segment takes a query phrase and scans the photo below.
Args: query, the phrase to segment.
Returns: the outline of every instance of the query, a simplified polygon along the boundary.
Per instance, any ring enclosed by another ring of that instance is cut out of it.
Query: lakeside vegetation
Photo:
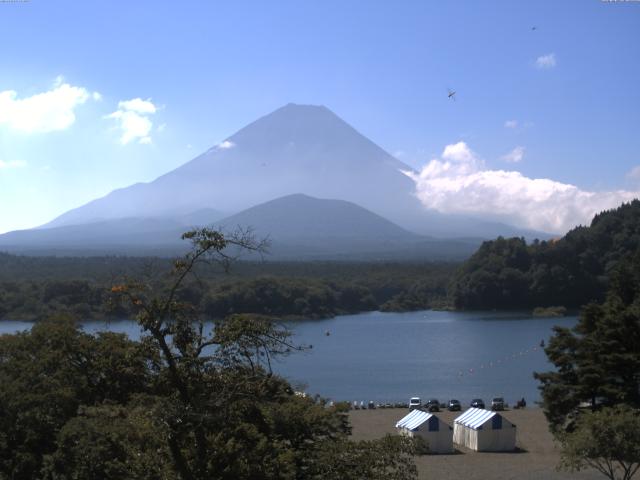
[[[580,307],[592,301],[603,302],[609,285],[609,279],[620,260],[634,254],[640,243],[640,201],[636,200],[613,210],[603,212],[595,216],[590,226],[576,227],[560,239],[548,241],[535,241],[529,244],[520,238],[501,238],[483,243],[476,253],[457,271],[448,292],[451,303],[456,309],[510,309],[561,306],[572,309]]]
[[[198,307],[178,295],[185,281],[194,274],[196,265],[208,257],[220,259],[224,246],[233,241],[215,232],[204,230],[185,233],[194,246],[191,252],[175,262],[163,280],[155,283],[156,277],[130,278],[111,286],[112,302],[128,306],[145,334],[138,342],[123,334],[103,333],[93,336],[83,332],[73,320],[63,315],[44,320],[25,332],[0,337],[0,478],[19,480],[87,479],[150,480],[172,479],[191,480],[349,479],[400,480],[417,478],[413,456],[418,445],[411,439],[393,435],[374,441],[353,441],[348,438],[351,430],[346,414],[347,404],[328,405],[321,399],[296,394],[288,382],[271,371],[271,360],[305,348],[291,343],[289,332],[263,316],[237,313],[217,322],[211,335],[203,333],[204,317]],[[237,242],[245,249],[259,249],[251,240]]]
[[[501,238],[483,243],[476,253],[464,263],[434,262],[238,262],[230,275],[198,267],[195,277],[180,287],[180,298],[190,301],[212,318],[220,318],[233,313],[252,313],[287,318],[321,318],[373,310],[400,312],[433,308],[448,308],[465,310],[526,309],[542,314],[560,315],[566,309],[575,310],[592,301],[603,302],[609,284],[609,279],[620,259],[633,254],[640,243],[640,201],[636,201],[597,215],[590,226],[575,228],[559,240],[526,242],[523,238]],[[129,257],[27,257],[0,253],[0,319],[35,320],[60,312],[84,319],[131,318],[132,312],[124,307],[113,308],[108,289],[118,277],[154,278],[156,283],[164,278],[159,273],[171,267],[171,260],[164,258]]]
[[[640,248],[635,254],[622,257],[611,273],[610,286],[604,302],[591,303],[583,308],[577,324],[572,328],[554,327],[554,333],[544,351],[555,368],[551,371],[534,374],[540,383],[544,411],[551,430],[562,449],[561,467],[570,471],[594,468],[608,478],[630,480],[640,468]]]
[[[196,276],[180,287],[179,298],[192,302],[213,318],[221,318],[232,313],[253,313],[288,318],[322,318],[371,310],[402,311],[441,307],[447,304],[447,286],[458,264],[430,262],[408,263],[310,262],[237,262],[229,274],[198,267]],[[172,266],[170,259],[134,257],[29,257],[0,254],[0,319],[35,320],[60,312],[84,319],[131,318],[133,313],[129,308],[112,304],[109,290],[117,278],[130,277],[153,279],[156,284],[171,280],[161,274]]]

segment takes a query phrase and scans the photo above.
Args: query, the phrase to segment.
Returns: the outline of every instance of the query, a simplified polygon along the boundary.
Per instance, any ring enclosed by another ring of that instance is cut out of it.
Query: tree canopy
[[[610,289],[603,304],[591,303],[583,309],[578,322],[572,329],[557,327],[545,351],[556,370],[534,374],[540,380],[544,411],[551,429],[562,448],[562,468],[578,471],[586,466],[594,468],[610,479],[631,479],[640,466],[640,249],[636,254],[622,259],[611,276]]]
[[[640,243],[640,201],[636,200],[613,210],[603,212],[595,216],[590,226],[581,226],[572,230],[559,240],[535,241],[528,245],[523,238],[499,239],[483,243],[476,253],[462,265],[455,275],[449,291],[451,301],[455,307],[465,309],[491,309],[544,307],[560,305],[574,309],[593,301],[600,302],[604,300],[608,286],[608,280],[619,260],[634,253]]]
[[[610,290],[604,303],[600,304],[592,303],[584,308],[574,329],[555,327],[554,334],[545,350],[549,359],[557,367],[555,371],[535,374],[541,382],[541,390],[545,412],[555,430],[571,428],[581,402],[589,402],[592,406],[625,404],[640,409],[640,251],[632,258],[620,263],[612,277]]]
[[[127,278],[114,284],[109,295],[112,303],[126,303],[135,313],[144,334],[139,342],[118,334],[86,335],[70,317],[60,316],[34,325],[31,331],[0,338],[0,479],[169,479],[192,480],[217,479],[304,479],[309,478],[412,479],[417,473],[411,457],[415,451],[411,440],[392,436],[377,441],[351,442],[346,404],[327,405],[324,401],[295,394],[288,382],[271,372],[271,359],[305,348],[291,343],[290,333],[264,315],[237,313],[217,319],[212,330],[205,328],[206,314],[180,290],[197,266],[209,262],[228,267],[228,248],[261,249],[249,236],[224,236],[215,231],[199,230],[184,234],[194,247],[187,255],[177,260],[166,278]]]

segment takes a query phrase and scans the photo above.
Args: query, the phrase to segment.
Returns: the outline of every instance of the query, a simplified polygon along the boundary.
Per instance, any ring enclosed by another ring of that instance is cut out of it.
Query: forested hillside
[[[400,311],[439,307],[446,303],[446,288],[457,265],[448,263],[429,263],[269,262],[238,262],[229,275],[203,268],[198,270],[197,278],[183,285],[179,294],[181,298],[195,304],[209,317],[220,318],[233,313],[256,313],[284,318],[319,318],[371,310]],[[36,320],[62,311],[81,319],[94,319],[131,317],[132,313],[120,307],[114,309],[109,301],[111,285],[119,279],[130,277],[156,278],[160,281],[171,281],[158,273],[171,267],[169,259],[129,257],[93,257],[81,258],[31,257],[0,254],[0,319]]]
[[[559,240],[538,241],[528,244],[521,238],[506,239],[501,237],[493,241],[484,242],[479,249],[456,273],[449,292],[451,301],[457,309],[498,309],[561,305],[570,308],[579,307],[591,301],[603,301],[608,285],[608,277],[620,259],[637,251],[640,244],[640,201],[635,200],[614,210],[603,212],[595,216],[590,226],[579,226]]]

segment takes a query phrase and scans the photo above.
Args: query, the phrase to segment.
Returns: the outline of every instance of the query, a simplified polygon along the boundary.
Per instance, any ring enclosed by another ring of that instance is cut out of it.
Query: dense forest
[[[236,262],[230,274],[217,269],[197,268],[193,279],[180,286],[179,297],[195,305],[210,318],[221,318],[232,313],[253,313],[285,318],[321,318],[370,310],[405,311],[433,308],[481,309],[514,309],[559,306],[575,309],[591,301],[603,301],[611,273],[620,259],[635,252],[640,244],[640,201],[635,200],[616,209],[597,214],[589,227],[576,227],[561,239],[528,243],[523,238],[499,239],[483,243],[476,253],[462,265],[444,262]],[[124,278],[154,278],[156,283],[170,280],[157,274],[170,268],[171,260],[164,258],[134,257],[28,257],[0,253],[0,319],[35,320],[61,312],[85,319],[120,318],[131,317],[132,312],[110,302],[110,286]]]
[[[295,393],[290,384],[271,370],[271,360],[306,348],[292,342],[291,333],[264,316],[235,313],[217,321],[211,334],[204,333],[204,321],[198,306],[177,295],[188,279],[195,276],[196,267],[210,258],[221,258],[226,240],[221,233],[204,230],[191,233],[193,249],[162,276],[131,277],[110,287],[111,303],[128,306],[144,333],[138,342],[121,335],[105,331],[94,336],[83,332],[74,320],[62,314],[45,319],[28,331],[0,337],[0,479],[27,480],[96,479],[107,480],[274,480],[278,479],[345,480],[409,480],[418,477],[412,454],[424,451],[425,445],[397,435],[370,441],[351,441],[346,404],[329,405],[325,400]],[[256,248],[252,242],[241,243],[246,250]]]
[[[610,275],[620,260],[635,253],[640,244],[640,201],[636,200],[613,210],[603,212],[595,216],[590,226],[576,227],[559,240],[538,241],[528,244],[521,238],[506,239],[501,237],[493,241],[484,242],[478,250],[456,273],[449,292],[452,304],[458,309],[485,309],[528,308],[552,306],[575,308],[592,301],[603,302],[608,286]]]
[[[199,268],[194,278],[182,285],[179,294],[181,299],[190,301],[211,318],[220,318],[233,313],[255,313],[287,318],[323,318],[345,313],[353,313],[371,310],[404,311],[445,306],[447,299],[447,288],[457,264],[447,263],[422,263],[292,262],[245,262],[239,261],[228,274],[219,269]],[[132,312],[109,301],[111,285],[124,278],[168,279],[158,273],[171,268],[171,260],[162,258],[124,257],[31,257],[0,254],[0,319],[34,320],[62,312],[84,319],[121,318],[132,316]]]

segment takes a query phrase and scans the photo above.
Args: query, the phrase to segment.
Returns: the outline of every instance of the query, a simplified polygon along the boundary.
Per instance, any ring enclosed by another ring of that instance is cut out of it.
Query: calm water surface
[[[548,341],[553,325],[571,327],[577,322],[577,317],[553,318],[537,318],[515,313],[484,313],[423,311],[404,313],[371,312],[318,321],[302,321],[286,323],[294,331],[294,341],[313,346],[308,352],[294,354],[277,362],[273,368],[296,385],[303,384],[307,392],[338,400],[387,401],[408,401],[409,397],[417,395],[424,399],[434,397],[443,400],[457,397],[464,405],[477,396],[489,402],[493,396],[502,396],[511,404],[523,396],[530,402],[539,399],[537,383],[532,377],[533,371],[544,371],[552,368],[539,345],[541,340]],[[127,333],[132,338],[139,338],[140,328],[132,321],[88,322],[83,326],[87,332],[107,330]],[[0,333],[10,333],[31,327],[27,322],[2,321],[0,325]]]

